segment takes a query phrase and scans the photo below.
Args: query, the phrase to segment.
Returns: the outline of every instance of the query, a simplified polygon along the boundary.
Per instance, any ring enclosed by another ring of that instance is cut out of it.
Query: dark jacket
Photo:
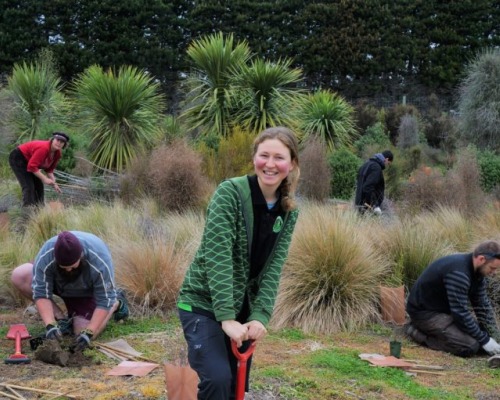
[[[380,207],[384,199],[385,182],[383,174],[385,167],[384,156],[380,153],[376,154],[363,164],[358,171],[355,201],[355,205],[363,207],[366,203],[373,208]]]
[[[496,332],[497,328],[493,308],[486,291],[486,278],[475,273],[472,260],[472,253],[456,254],[443,257],[435,261],[428,266],[414,284],[410,292],[407,303],[407,311],[412,320],[417,319],[427,319],[434,313],[444,313],[452,316],[456,325],[462,330],[474,338],[482,345],[488,342],[491,333]],[[469,303],[474,313],[470,312]]]

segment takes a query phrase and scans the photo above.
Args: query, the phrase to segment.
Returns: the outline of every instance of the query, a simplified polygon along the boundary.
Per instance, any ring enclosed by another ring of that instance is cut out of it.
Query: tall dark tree
[[[0,75],[9,73],[14,64],[23,61],[33,61],[36,57],[36,52],[46,44],[42,34],[42,28],[40,21],[42,2],[30,0],[2,0],[0,3]]]

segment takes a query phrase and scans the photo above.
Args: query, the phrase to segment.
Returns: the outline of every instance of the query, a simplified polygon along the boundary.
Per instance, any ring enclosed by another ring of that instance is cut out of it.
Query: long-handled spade
[[[6,335],[7,339],[15,339],[15,353],[11,355],[4,360],[6,364],[26,364],[31,362],[31,359],[25,355],[21,353],[21,340],[32,337],[24,324],[15,324],[10,326],[10,328]]]
[[[244,353],[240,353],[235,341],[231,341],[231,347],[234,354],[238,361],[237,375],[236,388],[236,393],[235,400],[244,400],[245,394],[247,367],[247,362],[249,358],[253,353],[255,349],[256,343],[253,339],[248,348]]]

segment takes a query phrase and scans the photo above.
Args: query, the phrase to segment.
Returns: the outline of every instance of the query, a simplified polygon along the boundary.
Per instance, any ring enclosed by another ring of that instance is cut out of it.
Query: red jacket
[[[40,140],[35,140],[19,145],[18,147],[28,162],[27,169],[28,172],[35,173],[42,169],[47,173],[52,173],[56,167],[62,155],[60,150],[56,150],[52,160],[50,160],[50,152],[51,140],[44,141]]]

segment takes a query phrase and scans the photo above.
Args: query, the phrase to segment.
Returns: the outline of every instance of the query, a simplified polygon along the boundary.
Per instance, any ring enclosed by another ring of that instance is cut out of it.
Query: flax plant
[[[192,64],[192,70],[188,75],[186,101],[181,115],[192,129],[201,129],[204,134],[214,133],[222,137],[228,136],[232,121],[231,87],[236,71],[250,59],[251,53],[246,41],[235,43],[232,34],[225,36],[219,33],[193,41],[187,49],[187,54]]]
[[[354,211],[338,210],[330,205],[304,204],[295,231],[287,262],[284,269],[272,325],[278,328],[287,327],[297,327],[307,332],[324,333],[332,333],[342,330],[352,330],[360,327],[377,316],[378,286],[389,267],[387,261],[374,248],[370,240],[360,228],[364,222]]]
[[[93,65],[89,68],[76,79],[72,89],[72,93],[75,99],[75,105],[78,116],[77,121],[79,126],[83,132],[91,137],[90,150],[90,157],[97,166],[105,169],[121,171],[135,157],[142,152],[152,147],[161,137],[161,120],[165,105],[164,95],[160,91],[160,84],[145,72],[130,66],[122,66],[116,71],[110,69],[105,72],[101,67]]]
[[[354,115],[354,108],[343,98],[339,95],[328,90],[319,90],[303,98],[297,116],[299,123],[299,129],[304,133],[305,137],[313,135],[319,138],[328,146],[330,150],[337,149],[345,146],[349,147],[358,136]]]
[[[256,134],[270,126],[294,126],[294,111],[302,92],[296,87],[302,78],[302,70],[295,68],[291,68],[292,59],[281,59],[276,62],[271,62],[260,59],[251,60],[250,65],[242,65],[236,75],[231,91],[236,103],[235,117],[235,123],[240,125],[251,133]]]
[[[41,132],[42,125],[47,122],[63,119],[64,111],[69,110],[69,104],[62,92],[62,84],[61,80],[57,75],[51,62],[46,60],[40,60],[34,63],[29,63],[23,62],[14,66],[12,73],[7,79],[8,84],[7,87],[8,91],[14,95],[15,107],[12,114],[12,120],[19,134],[19,140],[27,139],[32,140],[37,137]]]

